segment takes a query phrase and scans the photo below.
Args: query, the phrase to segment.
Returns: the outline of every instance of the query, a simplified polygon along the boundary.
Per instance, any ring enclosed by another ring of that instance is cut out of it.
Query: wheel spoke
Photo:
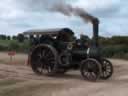
[[[51,57],[52,56],[52,52],[49,50],[47,50],[45,56],[47,57]]]
[[[45,50],[42,50],[41,53],[42,57],[45,57]]]
[[[57,53],[55,49],[51,47],[50,47],[47,45],[43,45],[39,46],[33,50],[31,57],[31,61],[32,59],[31,63],[33,71],[37,73],[37,74],[41,74],[48,75],[54,73],[56,61],[56,57]]]
[[[96,78],[96,74],[93,72],[91,72],[91,76],[93,80],[94,79]]]
[[[101,73],[100,69],[101,71],[100,67],[101,69],[100,64],[101,63],[97,63],[99,62],[94,59],[88,59],[90,60],[85,60],[85,62],[81,65],[83,65],[81,70],[83,75],[85,79],[92,81],[94,81],[98,79],[100,75],[100,71]]]
[[[113,68],[111,62],[110,63],[107,59],[103,59],[102,62],[103,66],[103,70],[101,71],[103,71],[101,77],[101,79],[108,79],[110,76],[111,78],[111,76],[113,72]]]
[[[44,64],[42,62],[41,67],[41,73],[45,72],[44,71],[43,68],[44,70]]]

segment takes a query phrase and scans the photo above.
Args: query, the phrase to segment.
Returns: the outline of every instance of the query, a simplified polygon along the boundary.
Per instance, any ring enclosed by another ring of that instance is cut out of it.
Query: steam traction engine
[[[49,75],[54,75],[58,73],[63,73],[63,74],[71,69],[77,70],[79,69],[84,79],[92,81],[96,81],[98,79],[107,79],[112,76],[113,71],[113,67],[110,61],[102,57],[98,42],[98,26],[99,22],[98,19],[95,18],[93,21],[93,36],[92,40],[90,40],[84,35],[79,39],[78,39],[75,37],[73,31],[68,28],[55,29],[43,30],[31,30],[24,32],[24,35],[28,35],[30,36],[31,46],[29,56],[31,66],[33,71],[38,74]]]

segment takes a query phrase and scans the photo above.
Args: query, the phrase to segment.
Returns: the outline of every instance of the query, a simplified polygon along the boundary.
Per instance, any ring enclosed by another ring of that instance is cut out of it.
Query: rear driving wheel
[[[111,77],[113,73],[113,66],[111,62],[109,60],[105,59],[101,59],[102,69],[101,77],[100,78],[104,80],[105,80]]]
[[[80,70],[81,71],[81,75],[82,75],[84,79],[91,81],[97,81],[95,80],[99,79],[101,72],[101,65],[97,60],[93,59],[89,59],[91,58],[87,59],[83,61],[82,62]]]
[[[43,45],[37,45],[39,46],[35,47],[30,56],[31,59],[30,60],[32,69],[35,73],[39,74],[50,75],[54,75],[57,69],[57,52],[52,46],[45,44],[41,44]]]

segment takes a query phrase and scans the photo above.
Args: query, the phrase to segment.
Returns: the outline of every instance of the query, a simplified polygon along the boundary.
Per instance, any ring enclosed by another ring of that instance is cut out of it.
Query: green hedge
[[[105,47],[102,47],[103,51],[102,49],[103,56],[110,58],[117,58],[128,59],[128,44],[122,44],[124,43],[118,44],[112,44],[108,43],[110,44],[103,43],[101,44]],[[29,51],[30,46],[28,41],[27,40],[21,43],[17,42],[19,41],[13,40],[0,40],[0,51],[12,51],[21,52],[25,52],[25,53]],[[106,43],[108,39],[105,39],[107,40],[104,40]]]
[[[110,46],[103,47],[103,48],[102,52],[105,57],[114,58],[121,58],[128,59],[128,46],[126,45],[108,45]]]
[[[0,45],[0,51],[6,51],[8,48],[8,46],[2,45]]]
[[[24,43],[19,43],[19,42],[15,40],[10,40],[10,43],[8,40],[6,44],[6,41],[4,41],[1,43],[0,44],[0,51],[10,51],[23,52],[28,52],[29,48],[29,44],[28,41],[22,42]]]

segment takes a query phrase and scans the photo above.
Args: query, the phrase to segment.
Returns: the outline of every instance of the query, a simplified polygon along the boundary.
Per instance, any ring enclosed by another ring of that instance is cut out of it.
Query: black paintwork
[[[39,72],[37,67],[41,67],[36,65],[39,65],[35,63],[38,62],[35,59],[35,54],[37,54],[37,57],[39,53],[40,55],[41,50],[36,50],[39,49],[43,49],[43,50],[47,56],[47,50],[48,48],[50,52],[51,50],[51,54],[55,54],[50,58],[56,58],[55,61],[54,65],[55,65],[50,72],[50,75],[52,72],[52,74],[56,72],[63,73],[70,69],[80,69],[80,70],[85,77],[87,76],[83,74],[84,70],[83,66],[85,66],[84,62],[85,63],[88,62],[93,63],[93,67],[92,65],[91,68],[87,66],[87,70],[85,71],[89,71],[90,70],[94,72],[94,74],[97,69],[96,75],[98,76],[94,77],[95,81],[98,77],[100,77],[100,71],[101,73],[102,69],[107,69],[105,65],[105,68],[101,65],[104,64],[104,65],[107,64],[102,62],[106,60],[107,59],[102,59],[101,50],[98,43],[98,26],[99,22],[96,18],[93,22],[93,37],[91,41],[86,35],[81,35],[80,39],[77,39],[74,34],[74,33],[71,29],[67,28],[56,29],[42,30],[32,30],[24,32],[24,35],[29,35],[30,39],[31,47],[30,53],[31,63],[32,67],[35,72]],[[106,77],[106,75],[102,74],[102,78],[106,79],[110,77],[113,71],[112,69],[112,64],[108,62],[109,63],[108,66],[110,66],[111,65],[110,75],[109,73]],[[47,60],[49,59],[49,58],[45,58],[45,55],[38,60],[42,62],[43,65],[45,62],[43,61],[51,62]],[[50,63],[46,63],[47,64],[45,66],[50,68]],[[35,52],[37,53],[34,54],[34,51]],[[106,70],[104,70],[105,73]],[[98,75],[97,72],[98,72],[99,72]],[[44,49],[45,47],[45,51]],[[50,54],[49,55],[50,57]]]

